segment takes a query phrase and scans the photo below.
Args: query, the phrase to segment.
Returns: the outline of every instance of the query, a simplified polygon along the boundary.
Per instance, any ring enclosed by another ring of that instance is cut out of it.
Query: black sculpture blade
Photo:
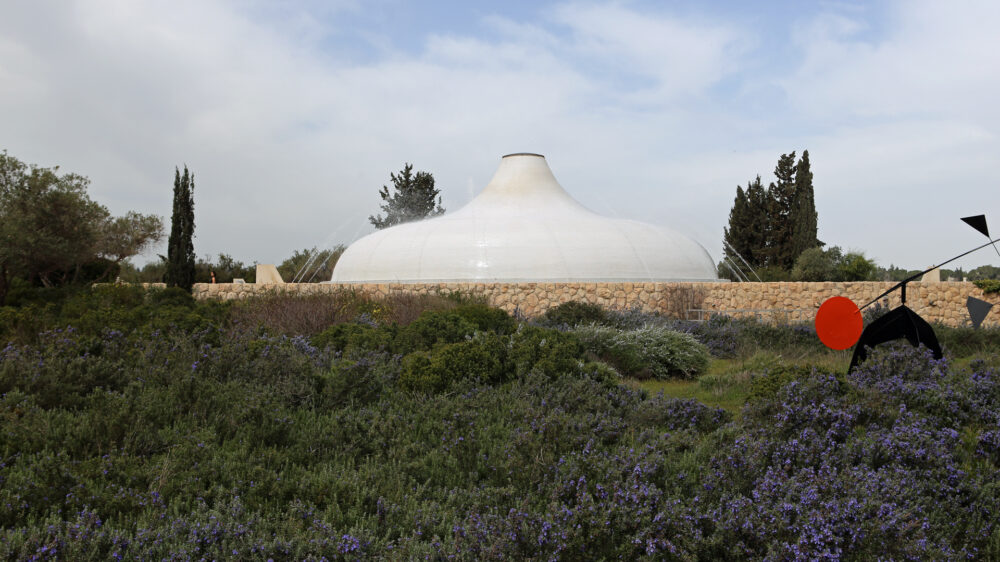
[[[903,304],[888,313],[877,319],[864,329],[856,346],[848,369],[848,373],[852,372],[857,366],[867,358],[868,350],[882,343],[898,339],[905,339],[915,347],[922,345],[931,350],[935,359],[942,359],[942,350],[932,327],[921,317]]]
[[[974,215],[976,216],[963,217],[961,220],[977,230],[988,238],[990,237],[986,220],[985,215]]]
[[[974,328],[978,329],[992,308],[993,304],[970,296],[967,300],[967,308],[969,312],[970,318],[973,324]]]
[[[986,220],[985,215],[974,215],[976,216],[963,217],[962,220],[990,239],[990,237]],[[993,246],[999,257],[1000,255],[1000,248],[998,248],[994,242]]]

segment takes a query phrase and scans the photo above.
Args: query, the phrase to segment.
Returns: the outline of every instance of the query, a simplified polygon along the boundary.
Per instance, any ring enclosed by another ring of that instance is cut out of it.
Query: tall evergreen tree
[[[815,208],[814,191],[812,183],[813,175],[810,168],[809,153],[805,149],[796,167],[795,176],[795,187],[790,219],[791,230],[790,253],[797,258],[804,251],[811,248],[820,247],[824,244],[818,240],[818,216]]]
[[[738,186],[736,199],[730,214],[729,226],[724,230],[725,254],[735,261],[741,263],[733,254],[733,249],[754,268],[771,267],[790,272],[796,260],[804,250],[823,245],[817,238],[817,217],[808,151],[803,151],[802,157],[797,163],[794,151],[788,154],[782,154],[774,171],[777,180],[764,189],[759,176],[744,189]]]
[[[168,243],[167,270],[165,276],[165,280],[168,286],[180,287],[190,292],[194,283],[195,273],[195,257],[193,244],[194,228],[194,205],[193,200],[194,178],[185,165],[183,176],[175,167],[175,178],[173,196],[173,209],[171,219],[171,231]]]
[[[380,206],[385,216],[370,216],[369,221],[378,229],[383,229],[399,224],[418,220],[443,214],[445,209],[441,207],[440,191],[435,188],[432,174],[420,171],[413,175],[411,164],[406,163],[403,170],[397,175],[391,172],[394,193],[390,194],[390,188],[384,185],[380,191],[380,196],[385,203]]]
[[[729,215],[729,225],[724,230],[724,254],[731,262],[741,268],[742,266],[740,258],[746,259],[750,254],[751,248],[747,236],[749,232],[751,218],[748,212],[748,203],[746,195],[742,187],[738,185],[736,197]]]
[[[762,250],[766,235],[765,194],[759,175],[755,180],[748,183],[745,192],[742,186],[737,186],[737,194],[729,218],[729,226],[724,230],[725,254],[732,262],[742,269],[744,260],[755,269],[763,265],[762,260],[764,256]]]
[[[750,232],[748,236],[753,249],[751,252],[752,260],[748,259],[749,263],[755,268],[763,267],[768,265],[768,248],[772,227],[769,220],[769,195],[762,183],[759,175],[754,182],[748,185],[747,194],[749,213],[752,217]]]
[[[792,233],[793,229],[790,220],[794,204],[796,183],[795,178],[796,173],[795,152],[788,154],[782,154],[774,171],[776,182],[772,182],[768,189],[769,203],[768,208],[767,265],[779,267],[786,270],[791,270],[797,255],[793,255],[791,247]]]

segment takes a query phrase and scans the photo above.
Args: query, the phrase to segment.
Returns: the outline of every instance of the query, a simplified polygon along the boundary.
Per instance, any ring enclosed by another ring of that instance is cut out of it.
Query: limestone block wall
[[[869,302],[894,285],[889,282],[826,282],[812,283],[776,282],[772,283],[724,283],[713,289],[703,303],[705,309],[715,311],[734,311],[771,310],[778,314],[786,314],[807,321],[815,319],[815,312],[826,298],[837,295],[849,298],[860,306]],[[986,295],[971,282],[946,282],[942,283],[908,283],[906,305],[930,322],[937,322],[952,326],[962,326],[968,322],[967,299],[970,296],[993,303],[996,307],[984,321],[985,326],[1000,326],[1000,294]],[[898,289],[888,296],[879,301],[893,308],[900,304],[900,293]]]
[[[458,292],[483,297],[492,305],[530,317],[542,314],[549,308],[568,301],[580,301],[618,309],[635,308],[679,318],[701,318],[720,313],[742,316],[751,315],[777,322],[812,322],[819,305],[830,296],[845,296],[862,306],[893,285],[889,282],[821,283],[787,283],[441,283],[419,284],[195,284],[194,291],[195,298],[229,300],[242,299],[270,292],[279,292],[292,295],[325,294],[347,290],[357,291],[376,297],[384,297],[396,294],[429,294]],[[985,326],[1000,326],[1000,294],[986,295],[972,283],[910,283],[907,288],[907,305],[927,320],[953,326],[965,325],[968,321],[966,298],[971,296],[990,302],[997,306],[986,319]],[[890,306],[898,306],[900,297],[898,290],[887,299]]]

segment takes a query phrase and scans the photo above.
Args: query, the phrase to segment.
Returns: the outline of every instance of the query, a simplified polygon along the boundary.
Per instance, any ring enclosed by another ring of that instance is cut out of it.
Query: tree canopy
[[[808,282],[831,281],[869,281],[881,279],[881,273],[874,261],[865,257],[863,252],[857,251],[852,251],[845,253],[839,246],[833,246],[827,249],[816,247],[810,248],[802,252],[797,259],[791,271],[791,280]]]
[[[195,283],[212,283],[212,273],[215,273],[215,283],[230,283],[238,278],[242,279],[247,283],[254,283],[256,279],[256,269],[257,263],[253,261],[247,264],[225,253],[219,253],[214,263],[210,255],[206,255],[197,261],[195,267]]]
[[[89,198],[87,191],[90,182],[86,177],[70,173],[59,175],[58,167],[46,168],[26,164],[4,152],[0,156],[0,304],[4,304],[11,279],[18,278],[46,286],[65,284],[80,280],[83,267],[103,259],[104,263],[94,270],[103,271],[98,277],[105,277],[122,261],[141,252],[162,238],[162,222],[159,217],[131,212],[122,217],[113,217],[107,209]]]
[[[724,234],[724,250],[727,260],[741,268],[747,265],[756,270],[766,268],[789,273],[798,258],[805,250],[823,245],[817,238],[817,215],[814,198],[813,181],[808,151],[804,151],[797,162],[795,151],[780,156],[774,171],[776,180],[764,188],[759,175],[744,188],[737,185],[737,193]]]
[[[792,264],[807,248],[820,247],[824,244],[818,240],[818,216],[815,206],[815,197],[812,183],[813,177],[810,164],[808,151],[804,151],[796,167],[794,194],[790,211],[790,229],[789,254]]]
[[[182,288],[190,292],[195,281],[196,261],[193,244],[194,228],[194,204],[193,200],[194,178],[185,165],[183,175],[175,167],[175,176],[173,194],[173,208],[171,220],[171,231],[168,244],[167,266],[165,279],[168,286]]]
[[[153,215],[144,215],[130,210],[124,217],[109,218],[102,233],[100,256],[118,265],[130,257],[139,254],[163,238],[163,222],[160,217]]]
[[[440,191],[434,187],[434,179],[431,173],[419,171],[414,174],[412,170],[412,164],[406,163],[398,175],[394,173],[390,174],[393,186],[391,194],[389,186],[383,186],[379,194],[384,203],[380,207],[385,216],[369,216],[369,221],[378,229],[384,229],[398,224],[415,221],[443,214],[445,210],[441,205]]]
[[[315,247],[294,252],[292,256],[282,262],[277,268],[283,279],[287,282],[325,282],[331,279],[333,270],[340,256],[346,248],[342,244],[330,249],[319,250]]]
[[[737,186],[737,195],[729,219],[729,226],[724,229],[724,243],[726,255],[735,261],[735,266],[742,268],[745,264],[757,269],[766,263],[766,253],[768,234],[767,193],[761,182],[759,175],[755,180],[748,182],[746,192],[741,186]]]

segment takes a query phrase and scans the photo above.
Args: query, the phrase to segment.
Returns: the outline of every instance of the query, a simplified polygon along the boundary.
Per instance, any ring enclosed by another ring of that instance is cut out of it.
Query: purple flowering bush
[[[584,351],[568,333],[526,325],[512,331],[506,318],[477,308],[471,318],[451,323],[475,334],[439,342],[423,323],[410,331],[428,358],[436,357],[450,384],[428,391],[403,383],[404,356],[367,329],[331,333],[330,342],[352,342],[349,353],[332,343],[253,330],[179,325],[163,329],[49,330],[32,341],[0,344],[0,558],[44,560],[171,559],[505,559],[636,560],[994,559],[1000,556],[1000,374],[985,360],[960,368],[910,347],[878,348],[861,368],[846,376],[801,368],[753,395],[738,414],[617,384],[608,367],[585,362]],[[473,344],[505,345],[504,376],[468,376],[464,364],[475,359]],[[797,332],[718,321],[703,333],[750,330],[736,338],[766,337],[799,345]]]

